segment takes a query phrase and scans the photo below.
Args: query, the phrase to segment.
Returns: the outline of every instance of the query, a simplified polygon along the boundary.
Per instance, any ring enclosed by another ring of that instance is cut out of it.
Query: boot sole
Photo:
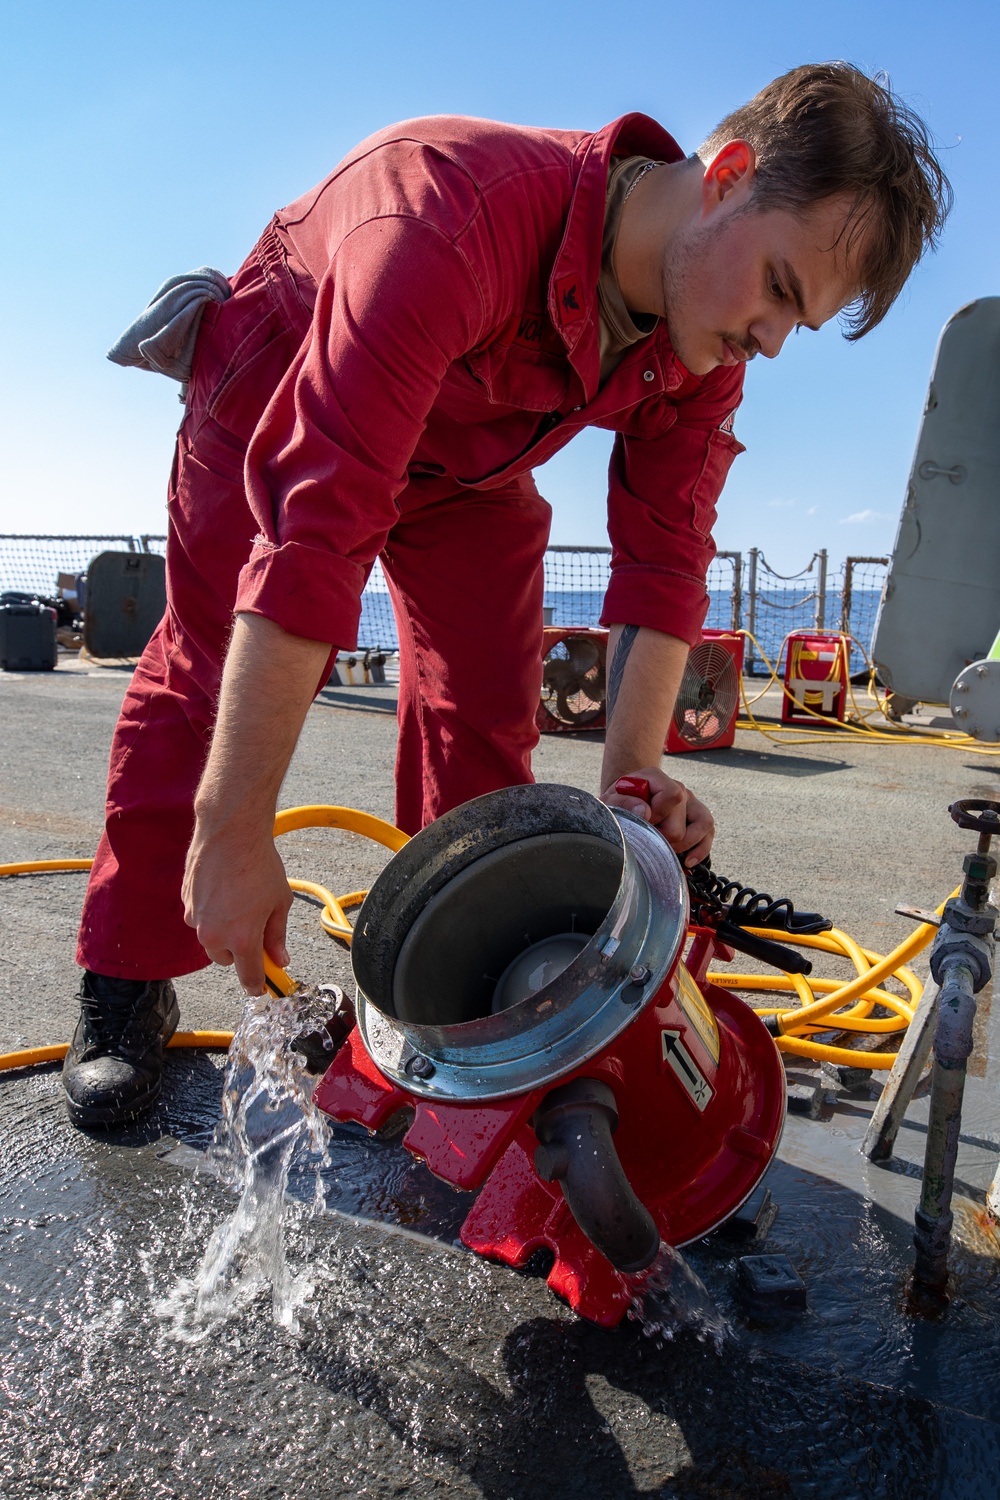
[[[66,1095],[65,1100],[70,1122],[76,1126],[112,1126],[129,1123],[147,1113],[157,1101],[162,1091],[161,1077],[157,1077],[149,1090],[143,1095],[131,1100],[125,1105],[86,1106],[79,1104]],[[175,999],[167,1019],[163,1042],[164,1048],[176,1031],[179,1021],[179,1006]]]

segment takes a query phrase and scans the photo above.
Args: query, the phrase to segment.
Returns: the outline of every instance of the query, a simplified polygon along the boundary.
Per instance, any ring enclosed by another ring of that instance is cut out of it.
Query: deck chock
[[[824,1088],[820,1077],[789,1073],[787,1085],[787,1113],[807,1116],[813,1119],[817,1118],[824,1103]]]
[[[762,1182],[741,1207],[721,1225],[714,1238],[746,1245],[763,1245],[778,1213],[778,1206],[769,1190]]]
[[[737,1283],[741,1301],[749,1317],[764,1320],[777,1318],[804,1311],[807,1306],[807,1296],[805,1284],[787,1256],[779,1253],[742,1256],[737,1266]]]

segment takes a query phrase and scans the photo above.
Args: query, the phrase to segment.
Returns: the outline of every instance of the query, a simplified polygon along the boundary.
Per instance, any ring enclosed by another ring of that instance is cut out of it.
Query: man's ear
[[[757,161],[755,150],[749,141],[742,139],[734,139],[724,144],[704,169],[702,185],[702,206],[704,214],[710,213],[728,199],[732,199],[732,206],[747,199],[753,186]]]

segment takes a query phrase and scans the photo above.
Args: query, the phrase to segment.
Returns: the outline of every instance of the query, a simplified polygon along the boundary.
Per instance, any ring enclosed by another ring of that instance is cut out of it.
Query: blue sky
[[[929,121],[956,189],[956,207],[938,255],[921,267],[884,325],[858,345],[847,345],[833,326],[792,339],[777,362],[755,361],[736,430],[749,450],[735,466],[721,504],[717,540],[722,548],[760,546],[775,567],[790,572],[825,545],[834,559],[891,548],[938,333],[959,305],[997,291],[998,212],[994,157],[1000,6],[982,3],[768,4],[577,3],[398,3],[392,0],[265,5],[256,0],[147,0],[90,5],[9,0],[0,34],[1,179],[4,193],[1,531],[162,531],[164,486],[180,409],[172,382],[108,365],[103,352],[167,276],[203,263],[235,271],[273,211],[321,178],[356,141],[389,121],[426,113],[460,112],[535,124],[594,129],[630,108],[653,114],[690,150],[726,112],[780,72],[803,61],[845,57],[870,70],[881,69]],[[586,433],[537,476],[555,511],[555,542],[603,542],[607,435]]]

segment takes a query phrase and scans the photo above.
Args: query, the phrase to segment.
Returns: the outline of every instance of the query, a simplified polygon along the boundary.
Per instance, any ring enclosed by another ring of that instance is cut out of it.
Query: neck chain
[[[649,161],[643,165],[635,175],[628,187],[622,200],[623,206],[631,195],[637,185],[647,173],[659,166],[664,164],[657,161]]]

